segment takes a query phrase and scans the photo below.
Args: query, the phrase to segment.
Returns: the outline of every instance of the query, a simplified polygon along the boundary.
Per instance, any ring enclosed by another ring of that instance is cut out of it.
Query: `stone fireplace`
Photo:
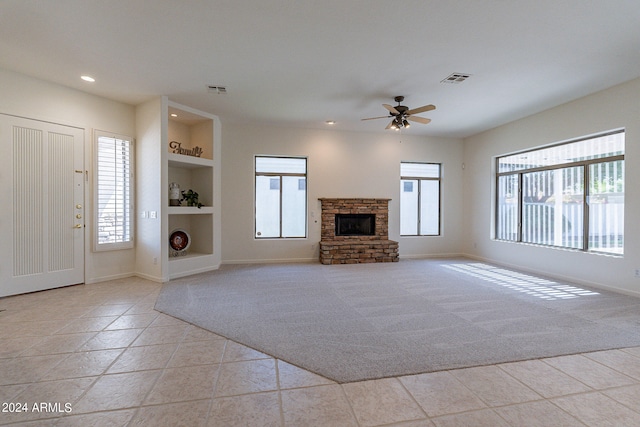
[[[393,262],[398,261],[398,242],[388,239],[388,204],[391,199],[371,198],[321,198],[321,224],[320,263],[325,264],[340,264],[386,262]]]

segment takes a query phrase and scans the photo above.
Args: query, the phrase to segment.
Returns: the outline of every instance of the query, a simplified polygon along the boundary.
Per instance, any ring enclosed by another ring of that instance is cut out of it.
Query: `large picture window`
[[[95,221],[94,249],[98,251],[120,249],[133,247],[133,153],[132,138],[95,131],[94,153],[95,173],[94,185],[95,203],[94,207]]]
[[[623,130],[552,146],[499,157],[497,161],[496,222],[495,239],[622,255],[624,246],[624,166],[625,134]]]
[[[440,235],[440,186],[441,164],[431,163],[401,162],[400,200],[400,211],[401,215],[400,228],[400,234],[406,236]]]
[[[287,238],[306,237],[307,226],[306,222],[307,190],[306,184],[307,162],[306,158],[256,156],[255,161],[255,238]]]

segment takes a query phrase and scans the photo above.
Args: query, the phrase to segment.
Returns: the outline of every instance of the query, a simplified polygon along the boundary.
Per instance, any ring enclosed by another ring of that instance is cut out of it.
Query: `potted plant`
[[[191,189],[187,190],[189,191],[182,191],[182,195],[183,199],[187,202],[187,206],[194,206],[198,208],[200,208],[204,205],[201,203],[199,203],[198,198],[199,197],[198,193],[194,191]]]

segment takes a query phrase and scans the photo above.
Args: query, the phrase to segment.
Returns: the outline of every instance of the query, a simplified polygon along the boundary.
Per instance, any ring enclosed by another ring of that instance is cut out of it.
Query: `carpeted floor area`
[[[609,349],[640,346],[640,299],[605,291],[588,289],[464,259],[429,259],[425,260],[403,260],[397,263],[342,265],[298,264],[275,264],[223,266],[220,270],[172,281],[164,285],[156,304],[156,309],[338,382],[349,382]]]

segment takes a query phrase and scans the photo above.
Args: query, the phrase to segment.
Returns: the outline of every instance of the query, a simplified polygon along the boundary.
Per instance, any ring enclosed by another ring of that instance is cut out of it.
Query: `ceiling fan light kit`
[[[431,120],[427,118],[413,115],[428,111],[435,110],[435,106],[431,104],[413,109],[407,107],[400,104],[404,100],[404,96],[396,96],[393,100],[399,104],[396,106],[392,106],[388,104],[382,104],[384,108],[389,111],[389,115],[362,119],[363,120],[371,120],[383,118],[392,118],[392,119],[385,129],[401,130],[403,128],[409,128],[410,124],[409,121],[411,121],[423,124],[428,124]]]

